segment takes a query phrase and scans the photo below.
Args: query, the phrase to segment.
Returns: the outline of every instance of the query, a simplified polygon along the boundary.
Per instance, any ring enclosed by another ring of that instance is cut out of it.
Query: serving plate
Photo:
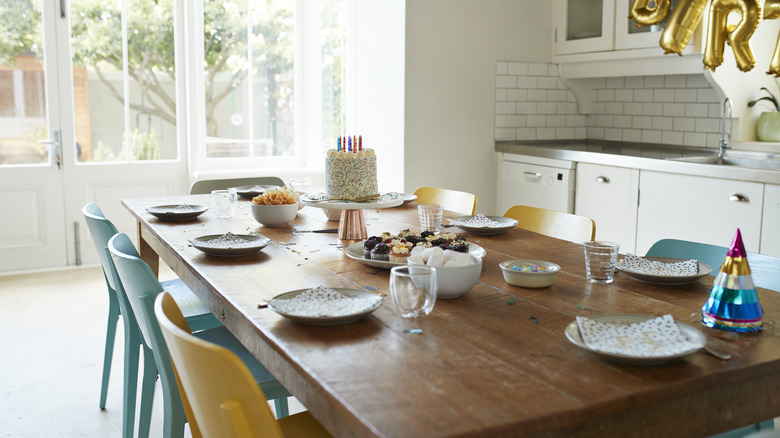
[[[690,342],[696,343],[699,347],[686,351],[671,355],[653,356],[649,357],[624,354],[611,353],[595,350],[588,347],[583,340],[576,319],[565,328],[565,334],[568,340],[577,346],[593,353],[602,358],[613,362],[634,365],[647,366],[664,364],[687,356],[701,350],[704,346],[706,339],[704,334],[690,325],[675,321],[682,332]],[[605,323],[618,324],[632,324],[642,322],[657,317],[648,315],[625,315],[601,315],[588,317],[589,319]]]
[[[473,218],[477,216],[462,216],[450,219],[450,226],[455,226],[469,233],[480,235],[495,235],[502,234],[518,225],[518,221],[514,219],[500,216],[489,216],[483,215],[480,216],[498,224],[494,225],[484,226],[473,225],[469,225],[469,220],[473,224],[477,221]]]
[[[325,326],[345,324],[356,321],[373,312],[381,306],[383,302],[382,297],[374,293],[362,290],[348,289],[332,289],[335,291],[349,297],[358,298],[367,298],[371,303],[368,307],[352,313],[335,316],[305,316],[297,315],[292,312],[286,312],[275,306],[274,300],[284,300],[291,299],[300,294],[305,292],[310,289],[301,289],[280,294],[268,301],[269,307],[276,312],[294,322],[307,325],[321,326]]]
[[[175,204],[173,205],[164,205],[149,207],[145,210],[149,213],[159,219],[168,220],[188,220],[196,218],[209,209],[205,206],[201,205],[181,204]]]
[[[390,269],[395,266],[405,265],[405,263],[400,263],[366,259],[364,255],[364,251],[363,247],[365,241],[360,241],[352,244],[345,248],[346,255],[350,258],[364,263],[370,266],[385,269]],[[468,253],[477,257],[484,258],[486,254],[486,250],[479,245],[469,242],[469,251]]]
[[[668,285],[680,285],[692,283],[710,274],[713,269],[708,265],[698,261],[698,274],[689,276],[667,276],[647,274],[625,269],[622,265],[622,257],[616,264],[616,268],[627,275],[639,281],[653,284]],[[687,259],[682,259],[663,257],[642,257],[643,259],[668,263],[683,262]]]
[[[246,186],[241,186],[232,188],[232,190],[235,190],[238,196],[244,199],[251,199],[261,194],[270,189],[278,188],[280,186],[272,185],[248,185]]]
[[[253,235],[233,235],[245,241],[236,243],[218,243],[214,241],[225,235],[208,235],[199,237],[189,240],[192,246],[210,256],[231,257],[236,257],[252,255],[258,252],[267,246],[272,240],[263,236]]]
[[[403,193],[401,194],[403,201],[403,205],[405,205],[417,199],[417,195],[411,194],[407,194]]]

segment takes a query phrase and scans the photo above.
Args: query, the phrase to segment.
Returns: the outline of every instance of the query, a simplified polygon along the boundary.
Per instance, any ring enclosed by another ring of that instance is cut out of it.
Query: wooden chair
[[[216,344],[199,339],[192,335],[175,302],[167,293],[163,292],[157,298],[154,305],[154,312],[165,339],[183,396],[187,401],[188,415],[196,429],[206,437],[236,438],[241,437],[324,437],[331,436],[307,411],[277,420],[272,415],[263,390],[255,383],[247,367],[235,354]]]
[[[582,216],[546,209],[521,205],[515,205],[508,209],[503,216],[518,220],[518,227],[549,236],[579,243],[594,240],[596,233],[596,224],[592,219]]]
[[[694,258],[701,262],[711,266],[713,270],[711,275],[717,275],[728,251],[727,247],[674,239],[662,239],[653,244],[645,256],[658,257],[669,257],[685,259]],[[747,256],[753,281],[756,286],[780,292],[780,259],[773,257],[748,251]]]
[[[154,299],[163,291],[163,287],[147,264],[139,256],[134,246],[126,234],[119,232],[108,241],[108,248],[125,292],[143,338],[144,344],[144,374],[142,384],[142,404],[152,405],[155,382],[158,376],[161,381],[164,411],[163,422],[163,432],[165,437],[182,437],[187,420],[185,405],[176,382],[168,350],[154,314]],[[279,415],[284,416],[288,414],[287,398],[290,394],[240,343],[224,326],[196,332],[196,336],[221,345],[234,351],[251,365],[255,380],[274,401]],[[168,296],[173,297],[169,292]]]
[[[417,197],[416,202],[423,204],[439,204],[443,205],[445,210],[449,210],[467,215],[473,215],[476,209],[477,199],[476,195],[466,192],[439,188],[427,187],[419,187],[413,192]]]
[[[124,328],[124,368],[123,401],[123,437],[133,437],[140,351],[143,347],[142,337],[134,314],[131,308],[107,248],[108,242],[118,231],[112,222],[106,218],[97,204],[91,201],[81,209],[96,248],[103,271],[109,295],[109,307],[108,326],[104,356],[100,403],[100,409],[105,408],[117,321],[121,314]],[[189,322],[194,329],[199,330],[222,326],[220,322],[180,279],[164,281],[161,286],[172,292],[183,308]],[[142,398],[141,411],[141,420],[139,424],[139,436],[143,437],[148,436],[152,408],[151,403],[145,404]]]
[[[257,177],[235,178],[221,179],[199,180],[192,183],[189,194],[210,194],[212,190],[228,189],[232,187],[237,187],[255,185],[270,185],[285,186],[284,181],[278,177],[271,176],[267,177]]]

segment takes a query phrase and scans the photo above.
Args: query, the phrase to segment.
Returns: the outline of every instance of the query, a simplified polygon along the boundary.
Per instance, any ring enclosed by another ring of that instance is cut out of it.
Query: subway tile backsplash
[[[701,74],[622,77],[613,77],[594,80],[591,98],[591,114],[578,114],[576,97],[559,78],[557,64],[551,64],[499,61],[496,68],[495,140],[551,140],[586,139],[665,144],[681,146],[717,148],[720,132],[721,106],[716,92]]]

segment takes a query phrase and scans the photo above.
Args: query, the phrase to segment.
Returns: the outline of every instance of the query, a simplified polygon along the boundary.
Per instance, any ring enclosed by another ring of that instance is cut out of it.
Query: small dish
[[[369,266],[385,269],[390,269],[395,266],[401,266],[407,263],[400,263],[366,259],[364,253],[363,247],[365,241],[360,241],[352,244],[345,248],[345,254],[350,258],[354,260],[359,261]],[[486,250],[478,245],[473,243],[469,242],[469,254],[473,255],[480,258],[484,258],[486,254]]]
[[[230,236],[226,239],[226,235],[210,235],[198,237],[190,240],[192,246],[208,255],[224,257],[239,257],[255,254],[267,246],[271,240],[263,236],[253,235],[236,235],[228,233]]]
[[[487,216],[479,214],[472,216],[462,216],[450,219],[450,226],[455,226],[462,229],[467,232],[480,235],[495,235],[502,234],[518,225],[518,220],[500,216]]]
[[[311,289],[301,289],[276,295],[273,299],[268,301],[269,307],[276,312],[294,322],[306,325],[323,326],[339,325],[354,322],[373,312],[381,306],[383,302],[382,297],[374,293],[366,291],[351,289],[332,289],[335,291],[347,297],[354,298],[360,298],[366,300],[366,307],[357,310],[348,314],[342,314],[335,316],[326,315],[318,316],[305,316],[298,314],[294,311],[287,311],[280,309],[280,306],[275,306],[274,300],[289,300]]]
[[[538,260],[515,259],[501,262],[499,265],[501,269],[505,281],[511,285],[528,288],[542,288],[551,286],[560,270],[560,266],[554,263]],[[538,266],[544,268],[544,271],[521,270],[511,269],[515,266]]]
[[[267,190],[277,188],[280,186],[272,185],[249,185],[245,186],[234,187],[230,189],[235,190],[238,196],[244,199],[251,199],[263,193]]]
[[[627,275],[639,281],[647,283],[665,285],[682,285],[692,283],[700,279],[705,277],[711,273],[713,269],[708,265],[698,261],[698,274],[689,276],[667,276],[647,274],[626,269],[622,265],[622,257],[616,264],[616,268]],[[686,261],[682,259],[664,257],[642,257],[646,260],[658,261],[666,263],[681,262]]]
[[[588,347],[583,340],[576,320],[565,327],[565,334],[568,340],[577,346],[593,353],[602,358],[613,362],[634,365],[648,366],[653,365],[658,365],[673,361],[694,353],[700,350],[704,346],[706,339],[704,334],[690,325],[675,321],[682,332],[690,341],[699,344],[699,348],[671,355],[645,357],[605,352],[594,350]],[[648,315],[600,315],[588,317],[590,319],[606,323],[619,324],[632,324],[642,322],[656,317]]]
[[[188,220],[196,218],[209,209],[206,207],[201,205],[179,204],[177,205],[161,205],[147,208],[146,211],[157,218],[167,220]]]

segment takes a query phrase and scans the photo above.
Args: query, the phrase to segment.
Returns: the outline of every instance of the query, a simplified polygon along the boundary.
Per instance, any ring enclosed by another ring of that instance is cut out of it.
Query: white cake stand
[[[348,240],[365,240],[368,236],[363,210],[368,209],[378,209],[394,207],[401,205],[404,201],[403,196],[399,195],[393,198],[389,198],[384,195],[378,199],[360,202],[352,202],[337,200],[324,200],[311,197],[307,195],[302,195],[298,201],[303,205],[327,209],[333,209],[342,210],[338,230],[338,235],[339,239]]]

